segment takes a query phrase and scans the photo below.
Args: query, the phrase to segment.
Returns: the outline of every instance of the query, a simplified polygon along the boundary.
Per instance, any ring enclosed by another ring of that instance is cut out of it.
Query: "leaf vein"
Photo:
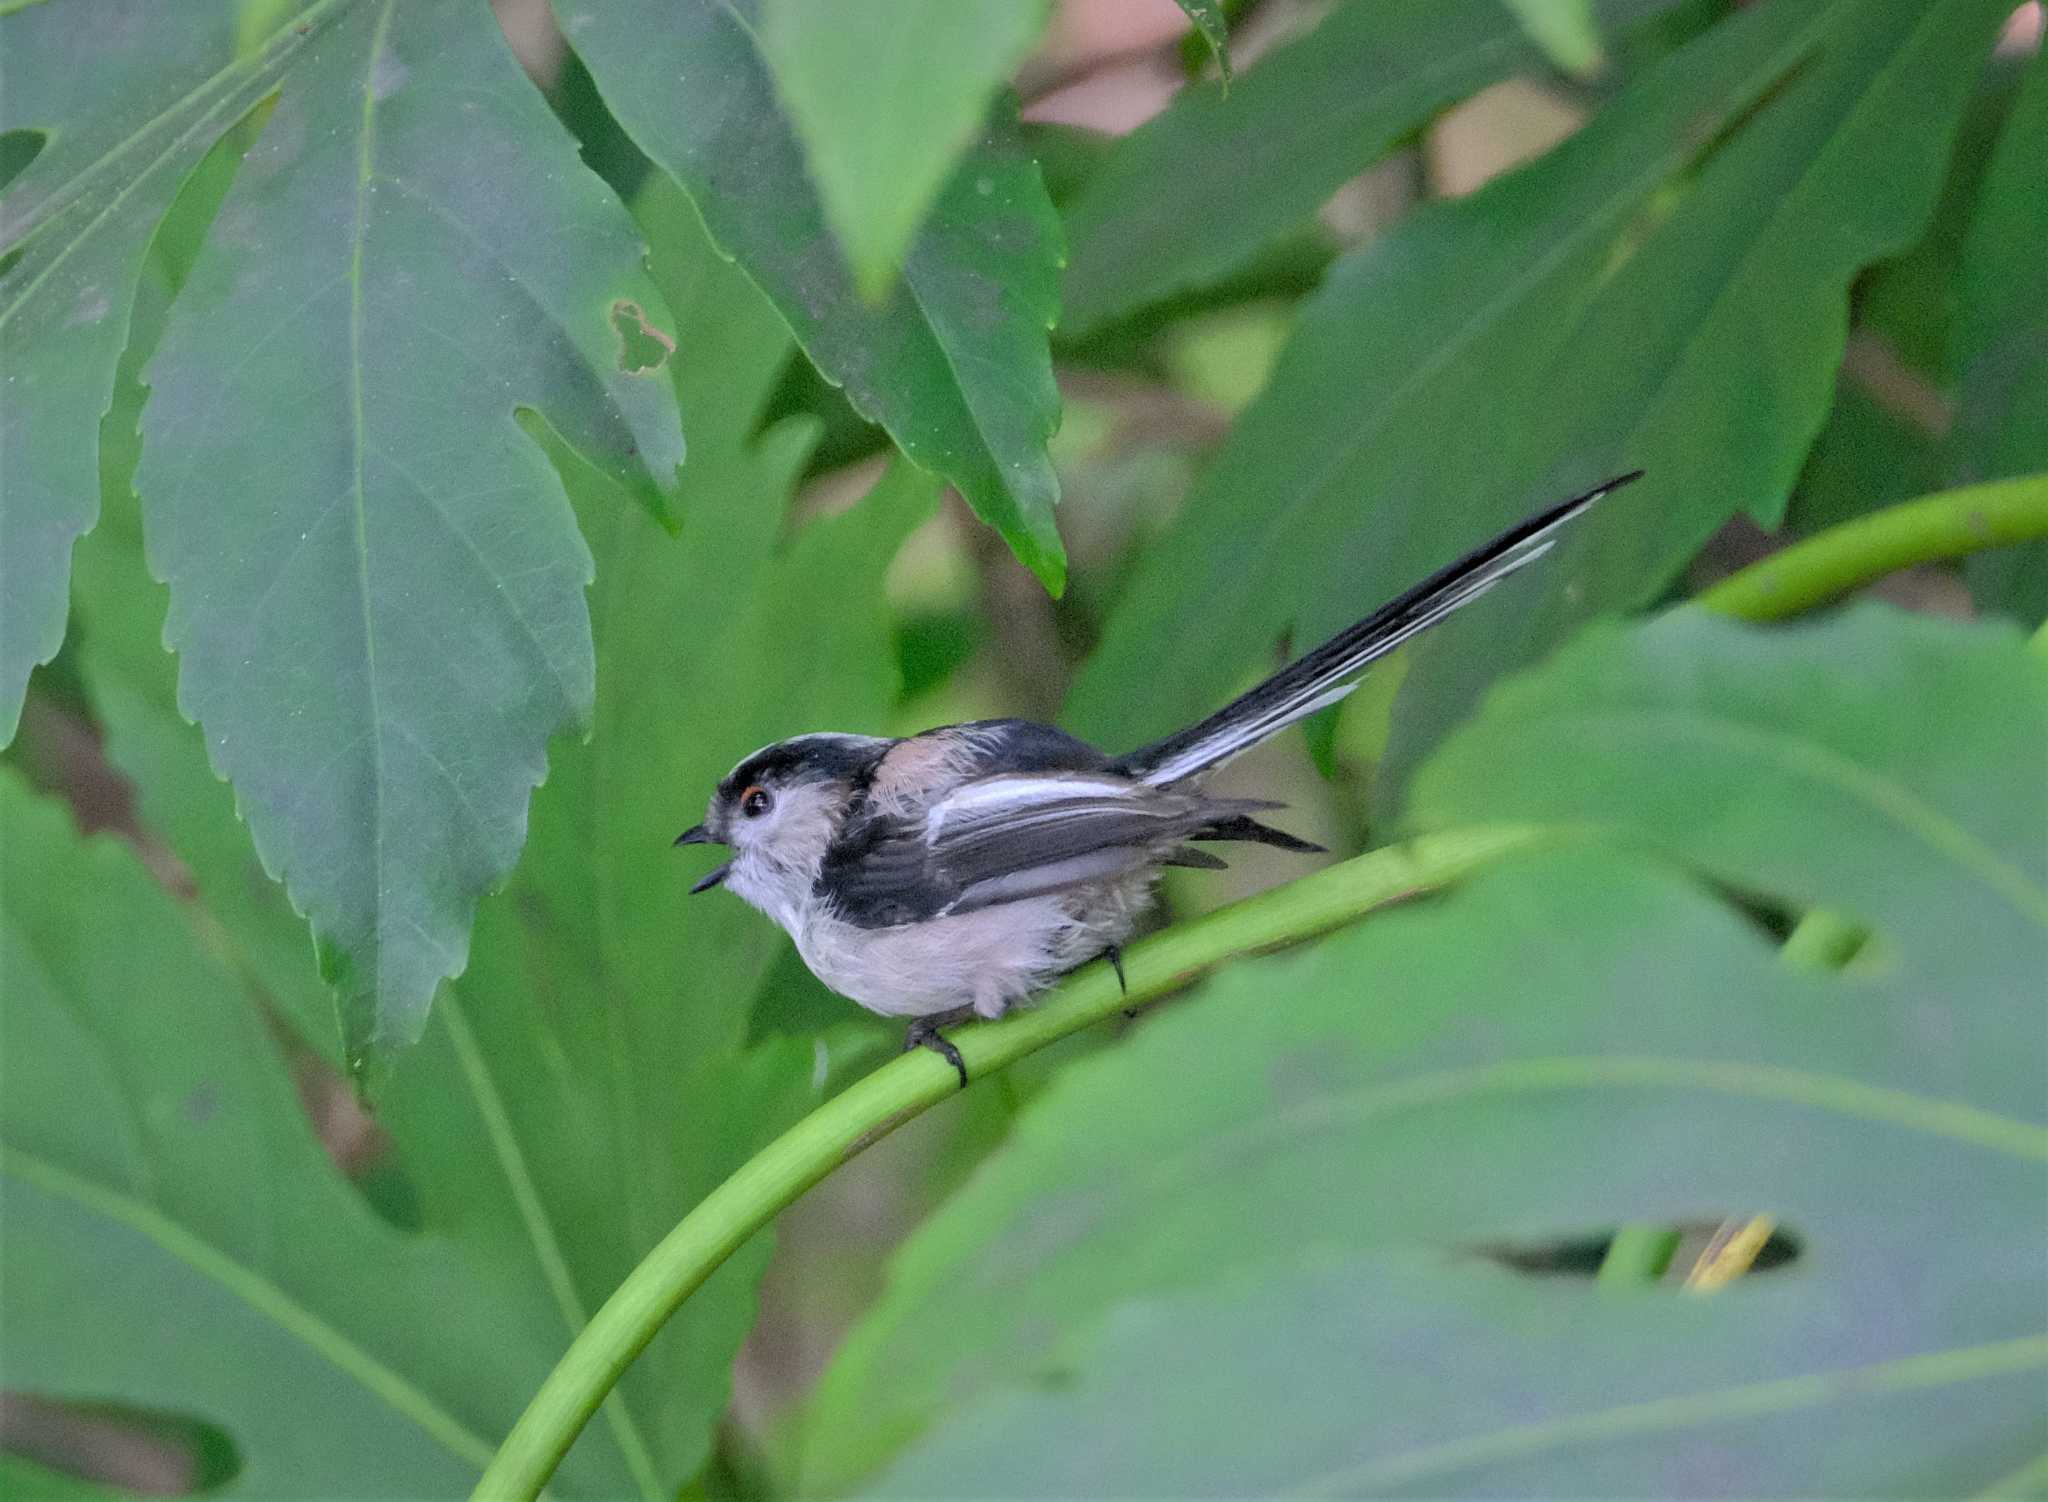
[[[1403,1484],[1497,1460],[1507,1460],[1584,1443],[1811,1408],[1860,1393],[1872,1395],[1929,1388],[2011,1374],[2048,1365],[2048,1334],[1906,1356],[1860,1366],[1757,1382],[1629,1404],[1509,1427],[1401,1452],[1310,1480],[1295,1495],[1355,1494],[1358,1490]]]
[[[134,1195],[94,1182],[17,1147],[0,1142],[0,1171],[16,1176],[45,1193],[62,1198],[144,1236],[199,1275],[207,1277],[346,1374],[465,1463],[482,1468],[492,1460],[493,1447],[440,1407],[430,1396],[256,1270]]]

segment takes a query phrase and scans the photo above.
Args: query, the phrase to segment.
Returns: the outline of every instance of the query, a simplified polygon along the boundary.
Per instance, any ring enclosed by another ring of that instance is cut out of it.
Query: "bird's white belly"
[[[795,935],[800,954],[814,974],[833,990],[884,1016],[920,1016],[971,1006],[979,1015],[993,1018],[1128,936],[1149,896],[1150,874],[1102,888],[1076,890],[890,928],[861,928],[815,912]]]

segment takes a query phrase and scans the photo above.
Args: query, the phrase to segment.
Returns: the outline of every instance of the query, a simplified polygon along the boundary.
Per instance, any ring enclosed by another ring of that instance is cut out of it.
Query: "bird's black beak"
[[[700,823],[683,832],[673,842],[675,846],[723,843],[709,833],[705,825]],[[713,869],[689,889],[692,895],[703,892],[721,884],[730,873],[732,862],[728,861]]]

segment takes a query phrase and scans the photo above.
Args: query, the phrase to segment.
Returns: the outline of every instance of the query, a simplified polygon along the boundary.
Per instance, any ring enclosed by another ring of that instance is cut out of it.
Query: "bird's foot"
[[[907,1030],[903,1047],[904,1053],[922,1047],[937,1053],[956,1069],[962,1090],[968,1086],[969,1078],[963,1059],[956,1047],[941,1034],[940,1029],[972,1018],[976,1014],[971,1006],[950,1011],[932,1014],[914,1019]]]

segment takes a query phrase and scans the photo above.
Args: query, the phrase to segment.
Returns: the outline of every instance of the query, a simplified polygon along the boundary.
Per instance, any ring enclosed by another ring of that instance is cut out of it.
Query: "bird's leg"
[[[918,1047],[928,1048],[943,1057],[956,1070],[963,1090],[969,1084],[969,1077],[963,1060],[956,1047],[940,1033],[939,1029],[972,1019],[976,1014],[974,1008],[970,1005],[951,1010],[918,1017],[911,1022],[906,1034],[903,1049],[906,1053]]]
[[[1128,996],[1128,986],[1123,966],[1120,946],[1112,944],[1105,948],[1103,955],[1112,968],[1118,980],[1121,994]]]
[[[1123,966],[1120,946],[1113,944],[1105,948],[1103,955],[1112,968],[1119,982],[1120,993],[1127,997],[1128,991],[1127,980]],[[1134,1020],[1137,1014],[1135,1008],[1126,1007],[1123,1012],[1125,1020]]]

